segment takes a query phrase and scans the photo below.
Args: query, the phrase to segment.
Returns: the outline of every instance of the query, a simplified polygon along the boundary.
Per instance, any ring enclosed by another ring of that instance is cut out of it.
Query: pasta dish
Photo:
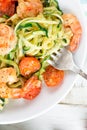
[[[26,100],[31,100],[37,97],[41,91],[42,87],[42,81],[44,80],[45,84],[50,88],[52,87],[59,86],[63,82],[64,76],[64,71],[62,70],[58,70],[48,64],[47,61],[50,57],[51,54],[59,50],[64,47],[66,47],[72,52],[76,50],[79,44],[82,31],[81,26],[77,18],[77,17],[72,14],[66,14],[61,10],[57,1],[55,0],[5,0],[6,2],[3,0],[0,3],[0,108],[2,109],[4,105],[8,102],[8,99],[15,99],[22,98]]]

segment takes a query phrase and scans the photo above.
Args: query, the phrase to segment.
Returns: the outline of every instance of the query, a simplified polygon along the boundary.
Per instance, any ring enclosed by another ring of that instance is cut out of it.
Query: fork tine
[[[51,53],[51,57],[48,61],[49,64],[58,69],[63,70],[73,70],[73,66],[75,66],[72,55],[72,53],[65,48],[61,48],[61,49],[57,51],[52,54]]]
[[[58,51],[56,51],[55,53],[59,58],[61,55],[62,54]]]
[[[60,50],[55,52],[56,55],[60,57],[64,51],[66,49],[62,48]]]
[[[61,53],[65,51],[65,48],[61,48],[60,51]]]
[[[51,58],[55,61],[59,60],[57,59],[59,58],[55,55],[56,53],[55,54],[51,54]]]
[[[55,66],[55,62],[52,60],[47,60],[47,61],[50,65]]]
[[[59,49],[61,50],[55,52],[51,54],[51,60],[50,58],[49,63],[53,65],[53,63],[58,61],[62,54],[64,50],[64,48]]]

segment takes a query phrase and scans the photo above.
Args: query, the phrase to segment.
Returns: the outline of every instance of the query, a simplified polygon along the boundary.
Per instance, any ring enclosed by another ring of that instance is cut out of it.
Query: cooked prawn
[[[19,88],[12,88],[8,87],[6,83],[2,82],[0,82],[0,97],[3,98],[21,98],[22,90]]]
[[[0,97],[4,98],[8,98],[9,97],[10,99],[11,95],[15,94],[15,97],[19,95],[17,93],[20,91],[15,89],[15,92],[14,89],[10,90],[12,89],[7,86],[7,83],[10,84],[11,84],[17,81],[16,70],[14,68],[10,67],[8,68],[4,68],[0,69]]]
[[[71,14],[63,14],[62,18],[64,19],[64,23],[65,27],[70,27],[73,33],[73,35],[70,42],[69,49],[69,50],[73,52],[74,51],[76,50],[79,44],[82,33],[82,29],[80,23],[77,18],[77,17]]]
[[[20,88],[12,88],[8,87],[6,83],[4,82],[0,82],[0,97],[3,98],[12,98],[10,99],[14,98],[12,99],[22,98],[30,100],[34,99],[40,92],[41,90],[41,81],[39,80],[38,79],[36,76],[32,76],[29,80],[26,80],[28,81],[24,84],[25,85]]]
[[[6,55],[7,54],[15,47],[16,43],[16,39],[13,29],[7,25],[2,23],[1,25],[0,23],[0,55]]]
[[[2,82],[6,83],[11,84],[17,81],[16,70],[14,68],[10,67],[8,68],[4,68],[0,69],[0,82]]]
[[[18,2],[17,13],[20,18],[31,17],[39,15],[38,14],[43,12],[43,6],[40,0],[18,0]]]

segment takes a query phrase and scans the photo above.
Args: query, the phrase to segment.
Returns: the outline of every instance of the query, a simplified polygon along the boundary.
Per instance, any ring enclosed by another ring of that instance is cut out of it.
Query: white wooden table
[[[61,105],[56,105],[53,109],[41,116],[35,119],[32,119],[32,120],[17,124],[0,126],[0,130],[87,130],[86,125],[87,121],[86,123],[87,115],[87,109],[86,107],[78,106]]]

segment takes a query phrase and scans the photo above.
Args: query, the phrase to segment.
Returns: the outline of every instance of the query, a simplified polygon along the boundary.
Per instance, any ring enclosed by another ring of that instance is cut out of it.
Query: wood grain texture
[[[87,130],[86,127],[87,112],[87,108],[75,106],[61,105],[57,105],[47,113],[35,119],[29,121],[25,121],[27,122],[17,124],[9,125],[0,126],[0,130],[10,130],[8,129],[13,130]]]

